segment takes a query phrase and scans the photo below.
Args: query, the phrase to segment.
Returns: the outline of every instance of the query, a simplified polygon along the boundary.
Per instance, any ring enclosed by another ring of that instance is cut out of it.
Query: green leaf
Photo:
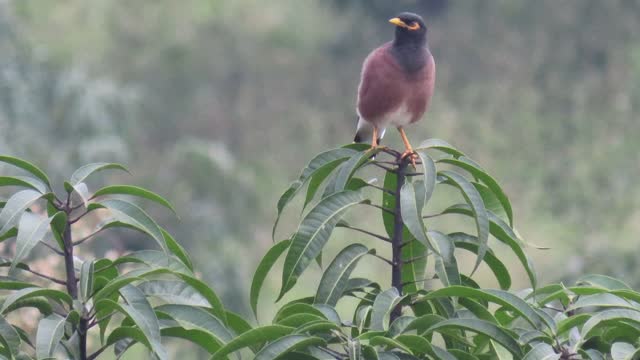
[[[49,226],[55,217],[66,216],[63,212],[58,212],[57,214],[49,218],[44,218],[28,213],[23,214],[18,225],[18,231],[16,241],[16,252],[8,273],[13,274],[18,263],[19,263],[28,257],[33,249],[44,237],[49,230]]]
[[[396,288],[391,288],[379,294],[375,299],[372,310],[371,319],[371,329],[375,331],[385,331],[388,329],[389,315],[402,299]]]
[[[317,290],[314,302],[318,304],[328,304],[332,306],[336,305],[338,301],[342,296],[347,285],[349,277],[360,259],[369,252],[368,248],[360,244],[351,244],[344,248],[334,259],[324,272]]]
[[[600,287],[605,289],[614,290],[632,290],[629,286],[623,282],[617,279],[604,275],[592,274],[581,277],[577,282],[577,284],[584,284],[596,287]]]
[[[146,199],[152,201],[161,205],[171,210],[175,214],[176,212],[172,205],[165,199],[159,195],[146,189],[140,187],[127,185],[110,185],[112,186],[107,186],[95,192],[91,198],[92,199],[103,196],[114,195],[127,195],[134,196]]]
[[[289,246],[291,242],[289,239],[275,244],[265,255],[260,262],[254,274],[250,291],[250,303],[254,314],[257,318],[257,307],[259,295],[261,289],[264,281],[270,270],[281,255]]]
[[[612,294],[606,293],[601,293],[603,294],[598,294],[582,296],[569,307],[566,311],[574,310],[586,307],[618,308],[626,308],[634,310],[640,311],[640,307],[636,304],[630,303],[630,302]]]
[[[424,178],[423,182],[424,188],[424,198],[423,205],[428,203],[432,195],[435,188],[437,175],[436,167],[434,162],[432,158],[424,151],[416,151],[422,162]],[[421,212],[422,207],[418,208]]]
[[[269,325],[249,330],[230,341],[211,356],[211,360],[226,359],[227,355],[246,347],[261,344],[268,341],[272,341],[280,338],[293,332],[294,328],[286,326],[276,325]]]
[[[527,302],[515,295],[505,291],[500,290],[488,289],[481,290],[462,286],[451,286],[446,288],[435,290],[429,293],[416,301],[455,296],[460,297],[468,297],[492,302],[500,305],[516,313],[536,328],[544,324],[551,327]]]
[[[490,233],[498,240],[509,246],[520,261],[528,275],[530,281],[534,290],[537,286],[537,277],[533,263],[527,254],[524,252],[522,242],[509,227],[509,226],[500,219],[494,214],[488,211],[488,215],[490,223]],[[459,205],[454,205],[444,210],[442,214],[460,214],[473,217],[472,209],[466,204],[457,204]]]
[[[459,157],[464,156],[464,154],[445,141],[440,139],[432,138],[433,139],[428,139],[422,142],[414,151],[420,151],[430,149],[435,149],[446,153],[454,156],[455,157]]]
[[[331,184],[332,188],[328,190],[329,194],[341,192],[346,189],[347,184],[356,171],[373,156],[381,151],[382,149],[378,147],[374,148],[371,148],[361,153],[356,153],[340,166],[336,175],[335,181]]]
[[[189,330],[200,330],[212,334],[221,345],[227,343],[233,338],[233,334],[228,330],[223,322],[212,314],[203,309],[186,305],[168,304],[157,307],[156,311],[164,313],[174,319],[182,328]]]
[[[0,314],[5,314],[11,307],[16,302],[36,297],[43,296],[56,301],[59,303],[63,302],[70,306],[72,305],[72,298],[66,293],[61,291],[50,289],[35,287],[29,287],[14,292],[5,298],[5,300],[0,309]]]
[[[476,178],[483,182],[496,196],[503,208],[507,216],[510,225],[513,226],[513,214],[512,207],[508,198],[496,180],[488,174],[482,169],[467,162],[463,159],[442,159],[437,162],[450,164],[458,167],[468,172]]]
[[[617,342],[612,344],[611,349],[611,354],[612,360],[637,360],[640,356],[640,349],[636,349],[633,345],[623,342]]]
[[[438,277],[444,286],[457,285],[461,284],[460,274],[458,268],[454,252],[455,248],[453,241],[446,235],[437,231],[428,231],[428,237],[437,243],[440,250],[440,254],[435,254],[436,261],[435,268]]]
[[[440,250],[437,243],[431,240],[427,235],[420,211],[417,207],[414,184],[410,183],[406,183],[401,187],[400,197],[402,220],[412,236],[437,254],[440,254]]]
[[[0,176],[0,187],[7,186],[15,186],[22,187],[30,189],[35,190],[43,194],[47,192],[47,185],[40,181],[40,180],[25,176]]]
[[[56,314],[52,314],[39,321],[36,337],[36,354],[38,359],[46,359],[55,357],[55,352],[60,343],[64,334],[64,326],[66,322],[66,318]]]
[[[502,290],[508,290],[511,285],[511,277],[507,268],[501,260],[495,255],[490,248],[486,253],[483,260],[494,274]],[[477,254],[479,246],[478,241],[476,236],[471,235],[464,233],[452,233],[447,236],[453,240],[456,248],[464,249]]]
[[[402,268],[402,283],[404,283],[403,291],[408,294],[416,293],[422,286],[426,270],[428,249],[420,242],[416,241],[406,228],[403,230],[403,242],[406,244],[401,248]]]
[[[595,315],[588,320],[583,326],[580,334],[580,338],[575,347],[577,348],[585,341],[590,338],[599,327],[600,325],[604,325],[616,321],[634,322],[632,323],[640,324],[640,312],[632,310],[622,309],[613,309],[611,310],[606,310]]]
[[[84,206],[87,207],[90,196],[90,195],[87,184],[85,183],[79,183],[75,185],[72,185],[66,182],[64,184],[66,189],[69,194],[76,193],[80,198],[81,199]]]
[[[382,336],[376,336],[370,339],[370,345],[375,346],[384,346],[386,350],[399,349],[407,353],[412,354],[413,352],[407,347],[402,343],[393,339]]]
[[[7,163],[20,168],[28,172],[36,177],[42,181],[47,185],[47,189],[51,187],[50,182],[46,174],[40,169],[33,164],[24,160],[17,158],[9,156],[4,155],[0,155],[0,162]]]
[[[2,316],[0,316],[0,342],[9,352],[7,355],[17,356],[20,350],[21,339],[15,328]]]
[[[561,354],[556,354],[552,346],[548,344],[544,343],[539,343],[532,348],[525,356],[522,360],[557,360],[561,358]]]
[[[440,322],[430,327],[426,332],[428,334],[436,331],[440,332],[452,329],[469,330],[486,336],[494,340],[504,347],[516,357],[520,357],[523,355],[518,343],[508,332],[497,326],[487,321],[476,319],[449,319]]]
[[[152,347],[147,338],[143,332],[139,329],[134,327],[121,326],[113,330],[108,337],[105,346],[109,346],[126,339],[130,339],[134,341],[142,344],[148,348]]]
[[[454,184],[453,185],[460,189],[461,192],[466,201],[471,207],[476,224],[478,238],[480,245],[476,262],[472,271],[472,275],[475,272],[482,261],[485,254],[488,248],[489,224],[489,220],[488,215],[481,197],[479,193],[473,185],[464,177],[454,172],[448,171],[441,171],[439,174],[445,177]]]
[[[310,162],[303,170],[298,180],[294,181],[289,187],[281,196],[277,205],[277,215],[272,232],[272,238],[275,238],[275,233],[281,214],[285,207],[294,197],[304,184],[324,166],[328,164],[341,159],[343,161],[349,158],[358,152],[358,151],[348,148],[339,148],[324,152],[313,158]]]
[[[276,340],[270,343],[257,353],[253,360],[272,360],[277,358],[284,354],[304,349],[310,346],[317,346],[326,344],[323,339],[316,337],[310,337],[303,335],[287,335]]]
[[[310,179],[303,207],[303,211],[309,203],[313,200],[317,192],[322,184],[337,167],[344,162],[347,158],[345,157],[325,164],[316,170]]]
[[[166,244],[171,253],[175,255],[179,259],[180,259],[185,266],[193,273],[193,265],[189,256],[183,247],[164,229],[160,227]]]
[[[28,189],[17,192],[10,197],[0,213],[0,235],[4,234],[16,225],[24,211],[30,207],[34,202],[43,197],[43,194],[34,190]]]
[[[169,250],[166,243],[165,243],[163,234],[160,228],[151,217],[139,207],[127,201],[116,199],[108,199],[97,204],[106,207],[118,221],[132,226],[149,235],[155,240],[166,253],[169,253]]]
[[[128,285],[121,288],[119,292],[127,304],[119,305],[121,311],[127,316],[131,318],[136,325],[142,332],[148,340],[151,349],[159,359],[168,359],[167,353],[160,341],[160,332],[159,323],[154,311],[142,292],[134,286]]]
[[[210,306],[208,301],[195,289],[183,281],[173,280],[148,280],[136,286],[147,296],[152,296],[162,300],[168,303],[174,304],[205,307]]]
[[[220,299],[213,289],[209,287],[206,283],[194,277],[181,273],[175,273],[173,274],[195,289],[207,300],[210,305],[210,309],[213,314],[219,319],[226,323],[227,319],[227,313]]]
[[[583,324],[591,318],[592,314],[577,314],[558,322],[557,329],[557,335],[561,335],[575,327],[579,326]]]
[[[221,345],[213,335],[208,332],[196,329],[187,330],[181,327],[166,327],[161,329],[161,335],[164,337],[173,337],[183,339],[200,346],[208,352],[213,353],[217,351],[221,348]]]
[[[89,176],[93,173],[99,171],[109,169],[116,169],[121,170],[125,172],[130,173],[124,166],[116,163],[91,163],[83,166],[77,169],[72,175],[70,179],[70,184],[74,186],[82,182]]]
[[[344,191],[332,195],[319,202],[305,217],[302,221],[297,231],[293,236],[284,264],[282,280],[282,288],[278,300],[296,284],[298,278],[322,250],[333,230],[336,224],[347,209],[352,206],[361,203],[364,199],[361,193],[350,191]]]
[[[91,259],[83,262],[80,271],[80,275],[79,279],[80,285],[80,300],[84,303],[89,299],[92,294],[94,281],[94,263]]]

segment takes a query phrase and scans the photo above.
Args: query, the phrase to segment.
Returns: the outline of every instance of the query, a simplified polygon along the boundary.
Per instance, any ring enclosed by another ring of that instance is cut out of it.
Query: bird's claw
[[[412,150],[407,150],[401,155],[401,159],[403,159],[406,157],[410,157],[410,161],[415,170],[416,166],[416,164],[417,154]]]

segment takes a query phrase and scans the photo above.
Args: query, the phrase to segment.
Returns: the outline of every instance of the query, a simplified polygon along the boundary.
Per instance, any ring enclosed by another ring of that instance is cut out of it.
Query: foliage
[[[222,347],[212,358],[219,359],[243,347],[252,347],[256,358],[327,359],[508,359],[635,359],[640,352],[640,294],[618,280],[602,275],[585,275],[572,286],[557,284],[538,286],[535,269],[525,250],[529,245],[516,234],[510,201],[495,179],[462,152],[442,140],[428,139],[416,149],[421,167],[413,171],[399,153],[387,148],[369,150],[367,146],[351,145],[325,152],[315,157],[282,196],[278,204],[278,213],[307,185],[304,207],[317,198],[289,239],[275,244],[259,265],[252,285],[251,300],[255,311],[261,284],[280,256],[285,256],[279,300],[293,288],[314,260],[321,257],[335,227],[347,228],[381,240],[380,245],[369,248],[357,242],[348,243],[324,269],[315,294],[287,300],[279,309],[272,323],[249,331]],[[369,207],[381,213],[386,232],[383,236],[342,220],[348,211],[367,211]],[[500,243],[508,246],[528,275],[532,287],[518,292],[510,288],[514,269],[505,267],[504,252],[497,251]],[[392,286],[353,274],[359,263],[381,261],[388,265]],[[460,192],[462,203],[451,204],[432,214],[423,213],[435,194],[451,187]],[[471,234],[460,229],[440,230],[445,214],[470,218],[475,225]],[[484,288],[472,277],[480,264],[485,264],[495,277],[501,289]],[[357,176],[370,166],[384,168],[384,186],[377,186]],[[468,273],[463,271],[461,250],[475,254],[475,264]],[[344,299],[355,299],[355,306],[349,308],[346,318],[340,315],[336,305]],[[379,255],[385,247],[391,247],[392,259],[386,259]],[[373,196],[366,189],[382,195]]]
[[[22,169],[27,176],[0,176],[0,186],[18,188],[6,201],[0,204],[0,238],[3,242],[15,237],[15,253],[12,258],[1,258],[0,266],[7,268],[7,276],[0,277],[0,289],[4,294],[0,307],[0,356],[7,359],[56,358],[93,359],[112,346],[118,357],[136,343],[142,344],[159,359],[169,359],[168,353],[162,344],[161,338],[173,337],[183,339],[199,345],[212,353],[249,326],[244,321],[224,308],[215,292],[196,277],[190,258],[179,243],[132,200],[136,199],[149,201],[173,211],[171,204],[159,195],[143,188],[127,185],[110,185],[92,192],[86,181],[97,172],[128,171],[117,163],[92,163],[77,169],[64,184],[64,193],[56,193],[47,175],[32,163],[10,156],[0,156],[0,162]],[[114,259],[93,257],[82,252],[88,241],[119,228],[134,230],[154,239],[159,250],[142,249]],[[42,248],[64,259],[65,278],[58,278],[35,267],[37,248]],[[26,308],[35,308],[40,314],[34,337],[31,330],[12,323]],[[87,235],[79,236],[89,224],[97,224]]]

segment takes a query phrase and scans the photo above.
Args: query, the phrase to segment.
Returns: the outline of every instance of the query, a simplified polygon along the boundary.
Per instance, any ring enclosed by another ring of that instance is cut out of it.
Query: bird
[[[387,127],[392,126],[397,128],[403,141],[405,148],[401,158],[409,156],[415,168],[415,154],[403,128],[420,120],[428,109],[434,90],[436,71],[435,61],[428,46],[427,37],[427,28],[422,17],[413,13],[403,12],[388,21],[395,26],[394,39],[373,50],[363,62],[360,81],[358,88],[356,108],[358,119],[354,143],[370,142],[372,148],[379,146]]]

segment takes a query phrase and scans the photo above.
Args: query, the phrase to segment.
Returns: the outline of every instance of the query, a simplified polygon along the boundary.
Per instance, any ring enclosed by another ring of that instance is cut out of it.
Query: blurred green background
[[[413,143],[431,137],[443,138],[469,154],[497,177],[513,200],[517,231],[528,241],[553,248],[547,251],[530,249],[543,282],[573,278],[579,274],[595,272],[615,275],[640,289],[640,261],[637,254],[640,225],[640,119],[640,0],[528,1],[524,0],[466,1],[436,0],[213,0],[66,1],[0,0],[0,152],[27,158],[61,179],[82,164],[97,161],[121,161],[133,170],[133,178],[113,173],[107,181],[143,184],[176,204],[181,220],[155,207],[149,210],[188,249],[202,275],[232,310],[247,313],[248,286],[258,260],[270,245],[277,198],[315,153],[351,142],[355,125],[354,104],[361,63],[370,50],[392,37],[393,29],[386,19],[405,9],[423,14],[429,27],[429,42],[438,66],[436,93],[426,118],[408,131]],[[92,242],[98,256],[115,247],[117,253],[153,244],[133,232],[105,235]],[[297,210],[287,212],[278,236],[285,237],[297,224]],[[394,147],[401,144],[394,131],[384,141]],[[280,278],[273,276],[271,288],[277,289]],[[380,222],[379,215],[359,221]],[[516,285],[527,286],[524,275]]]

